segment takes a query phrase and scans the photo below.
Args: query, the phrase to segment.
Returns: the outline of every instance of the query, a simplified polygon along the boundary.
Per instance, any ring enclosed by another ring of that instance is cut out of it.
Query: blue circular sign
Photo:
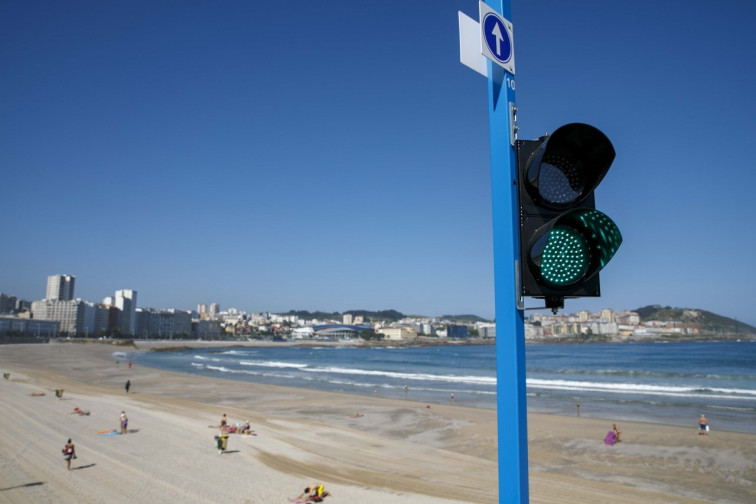
[[[492,13],[488,13],[483,20],[483,24],[486,43],[492,55],[501,63],[506,63],[512,58],[512,42],[510,38],[509,32],[504,25],[500,18]]]

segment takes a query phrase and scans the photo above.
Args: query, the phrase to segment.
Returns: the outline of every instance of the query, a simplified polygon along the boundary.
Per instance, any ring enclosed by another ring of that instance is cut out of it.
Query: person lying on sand
[[[90,411],[88,410],[83,410],[78,407],[74,407],[73,411],[69,413],[72,414],[77,414],[83,416],[88,416],[90,415]]]
[[[302,504],[322,502],[325,497],[329,495],[329,492],[324,489],[324,485],[316,483],[305,487],[304,492],[297,497],[293,499],[290,498],[289,501],[298,504]]]

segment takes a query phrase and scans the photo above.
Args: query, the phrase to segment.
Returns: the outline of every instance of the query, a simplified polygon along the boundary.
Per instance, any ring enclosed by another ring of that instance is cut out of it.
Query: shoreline
[[[546,402],[539,400],[539,391],[528,391],[528,412],[557,416],[575,416],[576,410],[574,404],[575,399],[580,399],[582,404],[581,413],[584,418],[591,418],[613,422],[637,422],[684,427],[692,426],[702,410],[698,407],[663,408],[659,407],[629,409],[623,408],[618,409],[601,402],[592,402],[590,397],[574,397],[571,402]],[[307,341],[303,342],[195,342],[187,345],[181,342],[161,340],[138,340],[133,343],[129,342],[130,350],[137,353],[188,352],[194,349],[203,350],[210,348],[225,349],[243,348],[338,347],[376,347],[370,344],[353,344],[341,342],[324,343]],[[748,434],[756,434],[755,426],[741,418],[716,416],[714,410],[707,410],[707,414],[712,414],[716,420],[718,431],[736,432]],[[406,393],[387,390],[381,390],[377,397],[425,402],[438,405],[449,404],[448,397],[420,397],[416,394],[409,398]],[[465,396],[458,394],[454,403],[459,406],[479,409],[496,410],[495,394],[489,402],[478,400],[466,400]],[[283,384],[280,386],[328,391],[328,387],[302,383],[297,385]],[[346,390],[342,389],[335,392],[357,396],[376,396],[370,394],[369,389],[361,390]],[[225,373],[217,378],[251,383],[256,383],[233,373]],[[407,342],[401,348],[410,348],[418,346]],[[464,342],[449,344],[467,346]],[[180,372],[195,373],[185,370]]]
[[[148,351],[165,349],[175,345],[181,345],[187,348],[200,346],[247,347],[280,345],[289,346],[344,346],[389,347],[438,346],[473,345],[495,345],[496,338],[476,338],[454,339],[420,336],[414,340],[393,341],[379,340],[316,340],[292,339],[282,340],[260,339],[235,340],[157,339],[122,339],[66,338],[6,337],[0,340],[0,345],[65,343],[82,344],[110,344],[118,346],[135,346],[139,344],[154,344],[158,346]],[[675,336],[662,336],[650,338],[611,337],[595,336],[588,338],[575,335],[560,337],[526,339],[526,345],[553,344],[558,345],[611,344],[646,344],[744,342],[756,342],[756,334],[742,334],[724,335],[707,334],[681,337]]]
[[[127,502],[120,480],[125,470],[129,479],[153,492],[148,500],[168,498],[189,502],[282,503],[313,481],[321,481],[334,493],[326,502],[398,503],[465,502],[493,502],[497,501],[496,411],[416,402],[214,379],[113,362],[114,351],[144,351],[156,341],[129,347],[108,344],[88,345],[57,343],[0,347],[0,371],[11,376],[1,381],[0,444],[9,448],[0,460],[3,470],[0,483],[0,502]],[[717,431],[706,437],[697,435],[696,429],[639,422],[622,422],[623,442],[610,448],[602,443],[611,421],[534,413],[528,415],[530,502],[650,503],[752,502],[756,491],[756,435]],[[249,419],[258,436],[247,438],[231,435],[229,452],[220,457],[212,446],[213,426],[224,412],[233,424]],[[56,453],[67,437],[74,437],[83,470],[105,483],[72,482]],[[126,409],[136,434],[111,439],[96,437],[94,427],[116,427],[117,412]],[[28,449],[30,423],[43,435],[33,450]],[[70,415],[74,407],[91,410],[91,416]],[[128,378],[133,384],[128,395],[122,387]],[[60,400],[52,394],[57,387],[65,390]],[[44,479],[45,485],[24,486]],[[230,346],[214,342],[203,346]],[[162,466],[182,468],[175,472]],[[44,397],[28,395],[36,391]]]

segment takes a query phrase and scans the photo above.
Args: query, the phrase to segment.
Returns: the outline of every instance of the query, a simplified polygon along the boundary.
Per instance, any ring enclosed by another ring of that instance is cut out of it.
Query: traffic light
[[[595,208],[594,190],[604,177],[615,157],[615,151],[609,139],[595,127],[580,123],[572,123],[559,128],[550,135],[536,140],[516,142],[517,153],[520,232],[520,271],[521,295],[525,297],[544,298],[547,307],[555,312],[564,306],[564,298],[600,297],[600,284],[598,272],[609,262],[622,242],[620,231],[611,219]]]

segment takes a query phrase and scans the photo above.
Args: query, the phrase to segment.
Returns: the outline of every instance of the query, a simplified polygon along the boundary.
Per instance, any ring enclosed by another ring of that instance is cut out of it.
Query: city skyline
[[[103,296],[99,302],[73,295],[76,276],[67,274],[47,275],[46,295],[42,298],[29,299],[19,298],[12,293],[0,292],[3,295],[16,297],[19,301],[82,301],[86,303],[101,304],[114,307],[125,314],[121,317],[129,317],[128,321],[124,318],[119,319],[119,325],[126,328],[135,327],[135,311],[140,310],[175,311],[190,312],[200,314],[218,315],[222,313],[234,313],[255,314],[268,313],[282,315],[292,312],[307,311],[294,308],[278,311],[248,309],[244,307],[230,306],[223,310],[218,302],[198,302],[192,307],[166,306],[139,306],[136,301],[138,291],[130,289],[123,289],[115,291],[115,296]],[[579,310],[575,311],[561,310],[558,315],[573,317],[578,315],[582,312],[588,312],[592,315],[598,315],[607,310],[618,315],[631,313],[644,306],[639,306],[635,308],[626,308],[614,309],[604,307],[594,311],[588,310]],[[450,312],[432,316],[421,313],[401,313],[406,317],[411,318],[415,317],[436,318],[443,316],[477,316],[483,320],[493,322],[493,318],[488,319],[475,313]],[[311,311],[343,315],[349,312],[360,311],[377,312],[395,309],[388,307],[380,310],[369,307],[361,307],[340,311],[316,310]],[[672,308],[693,309],[710,311],[702,307],[674,307]],[[548,317],[553,315],[544,310],[538,315]],[[65,292],[65,296],[60,296],[59,292]]]
[[[0,62],[6,70],[0,127],[0,164],[5,191],[0,199],[0,291],[25,299],[37,298],[46,275],[73,272],[79,297],[90,300],[123,289],[138,290],[140,307],[191,307],[203,302],[276,313],[296,309],[342,313],[354,309],[389,309],[432,316],[469,313],[493,320],[494,304],[488,105],[485,79],[459,62],[458,10],[477,20],[476,0],[442,0],[431,4],[382,1],[359,15],[348,2],[224,3],[151,2],[105,3],[84,0],[76,3],[6,1],[0,21]],[[745,226],[756,214],[748,204],[756,176],[745,148],[754,136],[756,69],[747,63],[756,49],[751,27],[756,20],[756,5],[740,2],[668,4],[643,0],[629,4],[512,1],[519,139],[533,139],[573,121],[597,126],[613,143],[618,156],[596,193],[597,208],[616,221],[624,243],[601,275],[601,298],[566,299],[564,312],[634,309],[652,304],[701,309],[756,325],[753,303],[756,264],[749,258],[756,242]]]

